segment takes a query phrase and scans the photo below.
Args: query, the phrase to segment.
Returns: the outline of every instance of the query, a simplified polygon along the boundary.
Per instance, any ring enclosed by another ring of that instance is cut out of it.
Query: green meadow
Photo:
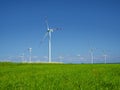
[[[1,62],[0,65],[0,90],[120,90],[120,64],[49,64],[31,63],[7,63]]]

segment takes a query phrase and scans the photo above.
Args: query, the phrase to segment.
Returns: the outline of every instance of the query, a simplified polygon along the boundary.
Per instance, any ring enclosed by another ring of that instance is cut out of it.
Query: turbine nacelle
[[[48,32],[53,32],[53,29],[48,29],[47,33]]]
[[[52,32],[57,30],[61,30],[61,28],[51,28],[46,31],[48,32]]]

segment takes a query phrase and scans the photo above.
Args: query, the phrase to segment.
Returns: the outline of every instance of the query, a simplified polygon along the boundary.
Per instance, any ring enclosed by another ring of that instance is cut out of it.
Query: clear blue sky
[[[94,52],[95,55],[99,55],[102,54],[103,50],[105,50],[107,54],[115,56],[120,56],[120,1],[118,0],[0,0],[0,58],[6,57],[9,56],[17,56],[23,53],[28,47],[32,47],[33,49],[33,55],[42,57],[47,55],[48,50],[47,39],[46,39],[42,45],[40,45],[40,41],[44,35],[46,31],[45,20],[45,16],[49,17],[48,18],[49,25],[52,27],[59,27],[63,29],[52,33],[52,53],[53,57],[63,56],[68,55],[74,56],[79,54],[82,55],[88,55],[90,48],[97,48]]]

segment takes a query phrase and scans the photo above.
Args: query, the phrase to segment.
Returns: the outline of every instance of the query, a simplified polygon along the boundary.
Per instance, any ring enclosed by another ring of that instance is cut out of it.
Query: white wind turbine
[[[31,57],[32,53],[32,48],[28,48],[29,54],[29,61],[31,64],[32,60],[32,55]]]
[[[108,55],[104,54],[105,65],[107,62],[107,56]]]
[[[48,22],[49,21],[45,20],[47,28],[47,31],[44,36],[42,40],[42,43],[47,36],[48,36],[48,58],[49,64],[51,62],[52,56],[52,52],[51,39],[51,34],[54,30],[58,30],[60,28],[50,28],[48,24]]]
[[[21,57],[23,64],[25,61],[25,54],[23,53]]]
[[[93,50],[93,49],[90,50],[91,60],[92,65],[94,62]]]
[[[94,55],[93,51],[97,48],[91,48],[90,50],[91,62],[93,65],[94,61]]]
[[[61,63],[63,62],[61,61],[65,58],[62,56],[60,56],[58,57]]]
[[[106,65],[107,61],[107,53],[106,55],[105,51],[103,51],[104,55],[103,54],[104,58],[104,62]]]

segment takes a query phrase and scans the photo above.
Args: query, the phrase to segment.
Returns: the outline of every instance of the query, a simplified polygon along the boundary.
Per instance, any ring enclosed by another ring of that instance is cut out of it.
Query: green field
[[[120,64],[31,64],[13,63],[2,63],[1,61],[0,66],[0,90],[120,90]]]

